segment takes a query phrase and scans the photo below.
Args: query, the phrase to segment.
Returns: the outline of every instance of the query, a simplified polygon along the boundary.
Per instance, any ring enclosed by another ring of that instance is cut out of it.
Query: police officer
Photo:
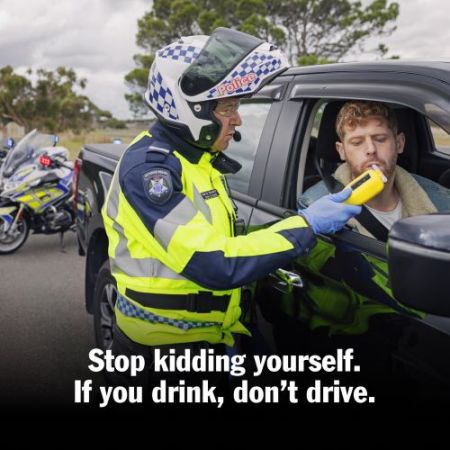
[[[350,195],[350,191],[323,197],[298,216],[289,217],[265,229],[238,237],[234,235],[235,210],[223,182],[223,174],[237,171],[241,165],[223,154],[241,121],[238,111],[240,97],[254,94],[266,83],[288,67],[287,59],[277,48],[257,38],[234,30],[219,28],[210,35],[185,37],[158,51],[150,71],[145,100],[158,119],[152,128],[136,137],[122,157],[114,175],[103,211],[104,223],[108,235],[111,270],[117,282],[118,298],[115,309],[117,328],[114,337],[115,344],[121,342],[120,352],[141,350],[147,347],[202,342],[232,346],[235,333],[249,333],[240,321],[240,286],[254,281],[309,251],[315,244],[315,233],[329,233],[340,229],[361,208],[341,203]]]

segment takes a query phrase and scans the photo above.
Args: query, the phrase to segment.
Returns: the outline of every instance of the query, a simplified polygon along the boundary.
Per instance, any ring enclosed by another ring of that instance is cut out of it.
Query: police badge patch
[[[155,169],[147,172],[143,175],[143,179],[144,189],[147,196],[152,202],[156,204],[161,205],[167,202],[171,197],[173,193],[173,186],[171,176],[169,171],[165,169]]]

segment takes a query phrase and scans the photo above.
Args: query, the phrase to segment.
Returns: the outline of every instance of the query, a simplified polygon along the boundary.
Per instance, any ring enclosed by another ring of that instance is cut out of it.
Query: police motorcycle
[[[68,160],[68,150],[63,147],[56,147],[58,140],[56,136],[40,133],[35,129],[20,140],[14,148],[8,152],[4,162],[0,169],[0,254],[9,254],[18,250],[26,241],[30,230],[36,233],[49,234],[60,233],[61,245],[63,249],[63,233],[70,229],[74,230],[74,216],[71,205],[71,188],[73,168],[73,163]]]

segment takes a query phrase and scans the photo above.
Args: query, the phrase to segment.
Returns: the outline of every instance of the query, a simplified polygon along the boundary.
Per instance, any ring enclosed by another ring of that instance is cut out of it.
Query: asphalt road
[[[87,368],[89,350],[94,346],[93,323],[92,318],[84,309],[84,270],[85,258],[78,255],[75,233],[66,233],[64,254],[60,250],[59,235],[33,235],[16,254],[0,256],[0,412],[19,411],[23,412],[47,410],[56,411],[73,406],[74,379],[94,378]]]

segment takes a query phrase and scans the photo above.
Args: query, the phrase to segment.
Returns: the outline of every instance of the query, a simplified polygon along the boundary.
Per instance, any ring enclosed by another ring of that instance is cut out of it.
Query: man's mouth
[[[369,162],[368,162],[363,166],[367,169],[372,168],[373,165],[375,165],[379,167],[381,170],[384,166],[385,165],[381,162],[377,161],[371,161]]]

